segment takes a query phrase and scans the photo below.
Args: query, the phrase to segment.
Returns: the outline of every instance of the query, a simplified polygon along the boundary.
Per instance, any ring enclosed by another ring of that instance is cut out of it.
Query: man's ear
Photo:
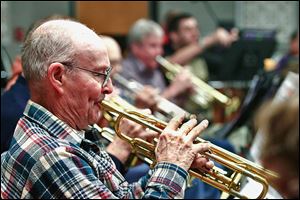
[[[57,92],[62,93],[63,93],[63,75],[65,74],[65,70],[66,70],[64,66],[60,63],[53,63],[49,66],[48,70],[47,75],[49,82]]]

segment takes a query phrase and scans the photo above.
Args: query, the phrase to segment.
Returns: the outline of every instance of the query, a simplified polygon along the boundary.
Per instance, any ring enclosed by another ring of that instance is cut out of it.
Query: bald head
[[[66,62],[73,63],[76,61],[77,55],[80,55],[80,49],[93,49],[89,47],[95,46],[105,48],[103,42],[97,34],[93,31],[84,25],[78,22],[62,19],[54,20],[48,21],[42,24],[30,33],[24,42],[24,46],[22,52],[22,60],[24,71],[25,78],[28,80],[34,79],[35,80],[40,80],[46,76],[47,69],[50,64],[54,62]]]
[[[96,33],[86,26],[85,25],[75,21],[69,20],[60,19],[56,20],[51,20],[44,23],[35,30],[33,34],[36,34],[33,37],[44,34],[54,37],[52,38],[58,40],[58,38],[68,39],[72,40],[73,44],[88,43],[98,42],[99,41],[99,37]]]

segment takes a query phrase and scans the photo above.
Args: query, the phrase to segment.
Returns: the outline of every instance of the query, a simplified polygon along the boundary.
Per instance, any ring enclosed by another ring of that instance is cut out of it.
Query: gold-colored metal
[[[264,198],[267,194],[269,185],[266,178],[273,177],[278,177],[278,175],[248,160],[230,152],[211,143],[209,151],[203,154],[208,158],[225,166],[233,171],[232,177],[227,177],[222,169],[215,167],[209,171],[190,169],[189,174],[205,182],[222,191],[239,198],[248,198],[247,196],[243,195],[239,192],[241,188],[240,184],[237,179],[238,176],[243,175],[254,180],[262,185],[262,190],[257,198]],[[144,115],[136,111],[129,111],[111,102],[105,100],[100,104],[102,109],[114,113],[117,117],[115,127],[116,134],[122,139],[130,143],[136,154],[144,156],[152,161],[152,166],[156,164],[155,149],[155,143],[150,143],[139,138],[132,138],[122,133],[120,129],[120,122],[124,117],[143,126],[159,133],[166,127],[167,123],[156,119],[152,116],[148,115]],[[198,137],[195,142],[199,143],[208,142]]]
[[[190,74],[191,80],[196,87],[196,95],[192,96],[193,101],[205,108],[211,103],[216,100],[216,101],[227,106],[231,104],[232,103],[230,98],[226,96],[211,86],[192,74]],[[161,56],[156,56],[156,61],[163,67],[166,72],[166,76],[170,79],[174,79],[176,75],[180,73],[183,68],[183,67],[177,64],[174,64],[170,62]]]
[[[162,120],[166,120],[170,119],[176,115],[185,114],[188,116],[192,114],[189,113],[183,109],[167,99],[158,94],[155,98],[156,98],[157,102],[157,110],[153,114],[158,117],[164,119]],[[123,93],[126,97],[133,100],[133,101],[136,99],[134,99],[137,93],[138,92],[143,90],[144,86],[138,82],[134,80],[129,80],[125,78],[119,74],[115,74],[113,77],[113,81],[117,83],[117,84],[121,86],[124,92]]]
[[[94,124],[93,127],[97,129],[97,130],[103,138],[110,142],[110,143],[113,142],[114,138],[115,140],[115,135],[116,135],[114,130],[110,128],[106,127],[100,128],[102,127],[100,127],[96,124]]]

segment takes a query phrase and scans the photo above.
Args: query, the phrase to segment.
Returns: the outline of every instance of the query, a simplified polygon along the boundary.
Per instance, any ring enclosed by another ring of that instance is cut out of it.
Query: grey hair
[[[63,62],[74,63],[76,56],[77,51],[74,37],[78,37],[78,34],[86,34],[87,30],[94,32],[84,25],[80,23],[69,20],[52,20],[42,24],[30,33],[25,40],[24,45],[22,51],[22,63],[23,67],[24,75],[27,80],[41,80],[46,76],[49,65],[54,62]],[[78,30],[78,26],[85,27],[85,29]]]
[[[139,19],[133,24],[129,31],[128,36],[128,44],[137,43],[142,41],[144,37],[148,36],[153,34],[159,36],[163,36],[163,30],[160,25],[153,21],[148,19]]]

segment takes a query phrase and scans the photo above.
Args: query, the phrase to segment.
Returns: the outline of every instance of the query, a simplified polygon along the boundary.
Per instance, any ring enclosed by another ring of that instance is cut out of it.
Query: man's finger
[[[183,124],[179,130],[179,133],[180,131],[183,135],[187,135],[193,128],[197,124],[197,120],[193,118],[191,119],[187,122]]]
[[[172,130],[177,130],[177,129],[182,123],[184,119],[185,115],[186,114],[181,114],[179,115],[178,115],[172,118],[166,127],[167,128],[171,129]]]
[[[202,131],[206,129],[209,123],[208,120],[204,119],[206,120],[201,121],[201,123],[199,124],[191,130],[187,136],[187,138],[185,139],[192,141],[194,141],[199,135]]]

